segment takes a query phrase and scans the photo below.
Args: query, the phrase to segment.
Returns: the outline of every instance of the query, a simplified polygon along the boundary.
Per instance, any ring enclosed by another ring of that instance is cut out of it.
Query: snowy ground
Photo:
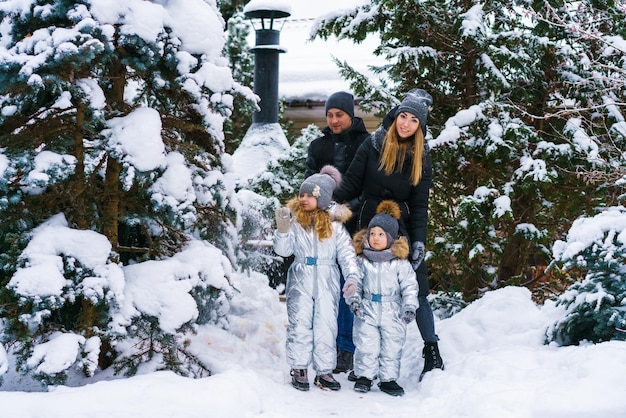
[[[376,386],[367,394],[355,393],[345,374],[338,377],[343,386],[340,392],[325,392],[313,386],[309,392],[299,392],[291,387],[284,356],[285,310],[276,293],[264,284],[264,277],[240,278],[238,286],[242,293],[232,302],[231,334],[213,327],[201,329],[193,343],[203,352],[215,373],[212,377],[194,380],[180,377],[168,372],[152,372],[125,379],[106,379],[78,387],[65,386],[52,388],[47,392],[27,392],[27,383],[10,374],[5,376],[0,397],[0,418],[147,417],[222,417],[245,418],[320,417],[339,416],[349,418],[382,417],[474,417],[478,418],[535,417],[601,417],[626,417],[626,342],[611,342],[570,347],[543,346],[543,332],[559,313],[551,304],[537,308],[526,289],[511,287],[492,292],[454,316],[436,322],[446,369],[430,373],[420,384],[417,379],[422,366],[421,351],[422,343],[415,325],[410,326],[399,382],[406,390],[405,397],[395,398],[380,392]]]

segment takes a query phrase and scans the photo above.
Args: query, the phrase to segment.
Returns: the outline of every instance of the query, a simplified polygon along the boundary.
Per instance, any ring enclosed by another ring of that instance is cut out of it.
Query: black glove
[[[415,312],[413,311],[405,311],[401,319],[405,324],[409,324],[415,320],[416,316]]]
[[[362,310],[359,302],[352,302],[350,306],[350,308],[354,315],[362,319],[363,317],[363,312]]]
[[[425,246],[423,242],[417,241],[412,244],[412,250],[410,260],[412,267],[416,272],[418,268],[423,261],[425,256]]]

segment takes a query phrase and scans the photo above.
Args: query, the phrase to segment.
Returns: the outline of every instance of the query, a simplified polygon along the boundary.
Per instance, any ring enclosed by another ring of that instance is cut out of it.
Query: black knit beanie
[[[331,95],[326,101],[325,106],[325,114],[332,108],[340,109],[346,113],[352,118],[354,117],[354,98],[352,94],[345,92],[336,92]]]

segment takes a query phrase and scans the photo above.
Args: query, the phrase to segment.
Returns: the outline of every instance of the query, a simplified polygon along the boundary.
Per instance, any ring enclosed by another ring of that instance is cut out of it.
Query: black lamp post
[[[280,29],[274,29],[278,24],[277,19],[283,19],[291,15],[290,10],[280,9],[270,9],[267,5],[267,1],[257,2],[253,0],[244,8],[244,15],[252,21],[256,35],[256,45],[249,50],[255,54],[254,93],[260,97],[260,111],[255,112],[253,116],[253,123],[278,123],[278,79],[279,53],[287,51],[279,45],[281,24]],[[259,3],[259,7],[255,7],[255,3]]]

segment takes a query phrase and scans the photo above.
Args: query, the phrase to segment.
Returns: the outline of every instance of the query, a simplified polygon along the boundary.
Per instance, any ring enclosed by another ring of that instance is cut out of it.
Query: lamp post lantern
[[[279,54],[287,51],[279,45],[280,31],[284,23],[284,19],[291,15],[291,6],[284,6],[268,7],[268,0],[258,1],[253,0],[244,7],[244,15],[251,20],[255,30],[256,39],[255,46],[249,50],[255,54],[254,85],[254,93],[260,97],[259,110],[253,114],[253,123],[278,123],[278,80]],[[275,28],[280,24],[280,29]]]

